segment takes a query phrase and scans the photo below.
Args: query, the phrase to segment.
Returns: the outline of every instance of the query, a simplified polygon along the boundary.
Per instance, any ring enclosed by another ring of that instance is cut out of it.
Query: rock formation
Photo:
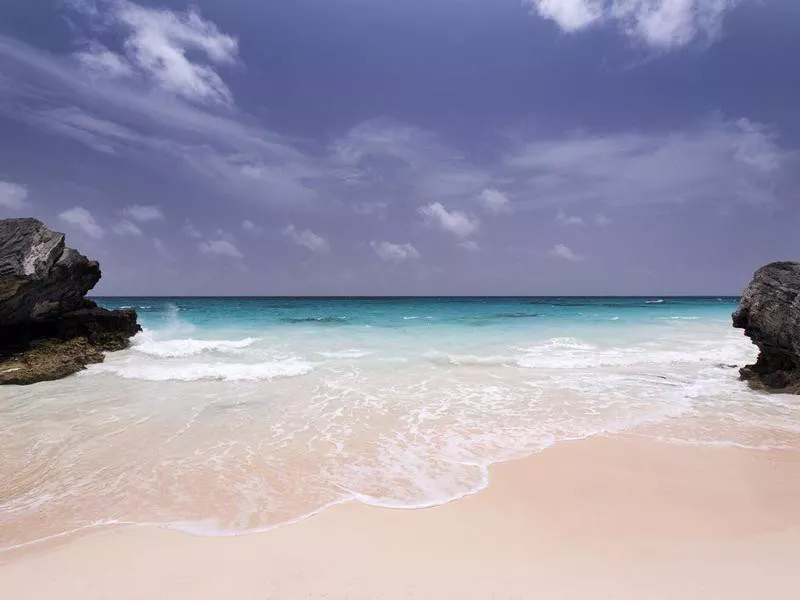
[[[800,262],[778,262],[763,267],[757,270],[752,281],[744,292],[739,308],[733,314],[733,327],[745,329],[745,333],[760,350],[757,362],[740,369],[741,378],[747,381],[754,387],[789,393],[800,393]]]
[[[36,219],[0,219],[0,384],[26,384],[61,378],[83,369],[87,364],[103,362],[103,351],[121,350],[128,346],[130,337],[140,331],[135,310],[110,311],[99,307],[84,296],[100,281],[101,273],[98,263],[65,246],[64,235],[50,230]]]

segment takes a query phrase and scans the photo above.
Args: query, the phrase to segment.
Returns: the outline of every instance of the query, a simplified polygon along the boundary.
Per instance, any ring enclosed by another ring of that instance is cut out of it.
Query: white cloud
[[[574,262],[579,262],[585,260],[585,257],[576,253],[566,245],[562,244],[558,244],[550,250],[549,254],[551,257],[563,259]]]
[[[464,241],[459,243],[458,245],[463,248],[469,251],[479,251],[480,249],[479,245],[473,240]]]
[[[623,27],[628,34],[639,38],[653,46],[665,48],[681,46],[689,43],[697,36],[713,39],[719,35],[725,13],[737,4],[737,0],[614,0],[609,13],[612,18],[619,19]]]
[[[114,79],[115,78],[125,78],[134,76],[134,70],[129,62],[123,57],[113,52],[98,42],[90,42],[87,48],[73,54],[73,56],[79,63],[83,69],[87,71],[90,75]]]
[[[380,258],[386,261],[403,261],[413,259],[417,259],[421,256],[411,243],[397,244],[386,241],[379,241],[381,242],[372,241],[370,245]]]
[[[330,252],[330,247],[328,241],[321,236],[308,229],[302,230],[298,230],[292,223],[283,229],[283,234],[285,235],[296,244],[305,247],[314,252]]]
[[[238,42],[234,37],[221,33],[215,24],[203,18],[197,8],[190,8],[183,13],[162,8],[144,7],[127,0],[106,0],[95,4],[83,3],[72,3],[72,8],[107,26],[123,30],[125,35],[122,53],[118,54],[95,42],[89,44],[88,48],[75,54],[75,58],[94,75],[101,75],[113,78],[137,76],[161,90],[193,102],[230,105],[233,101],[232,93],[215,70],[216,65],[235,63],[238,52]]]
[[[242,259],[245,257],[232,241],[221,239],[216,240],[210,240],[201,242],[198,246],[200,251],[205,254],[209,254],[236,259]]]
[[[424,167],[427,159],[433,155],[440,155],[443,149],[440,142],[435,135],[423,129],[384,119],[372,119],[361,123],[352,128],[348,133],[332,145],[332,153],[340,163],[348,165],[357,165],[368,157],[391,157],[412,168]]]
[[[775,131],[749,120],[729,121],[719,117],[678,129],[655,131],[566,132],[550,138],[525,135],[523,127],[501,140],[493,157],[477,163],[433,133],[396,123],[370,121],[360,125],[321,152],[309,152],[306,146],[273,133],[233,110],[220,116],[172,99],[108,81],[90,81],[59,58],[0,36],[0,70],[15,74],[15,86],[0,87],[5,102],[0,102],[0,113],[32,123],[45,130],[72,137],[102,152],[128,155],[154,169],[173,169],[198,186],[218,188],[233,197],[262,204],[313,205],[323,197],[359,213],[384,214],[385,208],[406,202],[415,207],[434,203],[451,208],[479,198],[485,189],[498,189],[511,198],[514,211],[544,207],[576,212],[591,204],[597,212],[616,206],[684,202],[765,205],[780,199],[797,169],[796,155],[780,145]],[[42,111],[40,100],[63,96],[84,107]],[[32,87],[46,93],[26,95]],[[467,213],[467,223],[479,221]],[[367,205],[377,197],[381,204]]]
[[[452,234],[460,238],[465,238],[470,236],[478,230],[480,226],[480,222],[477,218],[471,217],[465,213],[457,210],[447,211],[441,203],[436,202],[418,209],[418,213],[423,216],[426,222],[435,224],[443,230]]]
[[[601,213],[596,215],[595,220],[596,224],[600,226],[605,226],[609,225],[613,222],[611,218]]]
[[[131,205],[124,208],[122,212],[124,216],[141,223],[146,223],[154,221],[163,220],[164,218],[163,214],[158,206],[135,205]]]
[[[27,205],[28,190],[26,186],[12,182],[0,181],[0,207],[16,211],[24,209]]]
[[[583,225],[584,221],[582,217],[575,215],[570,215],[566,214],[563,210],[560,210],[557,215],[557,220],[559,224],[566,225]]]
[[[184,224],[182,231],[188,236],[192,238],[198,239],[203,237],[202,233],[197,229],[189,219],[187,219]]]
[[[203,110],[169,95],[155,93],[138,84],[89,76],[75,64],[0,35],[0,70],[10,63],[14,79],[0,86],[4,102],[0,102],[0,113],[28,122],[46,131],[70,137],[104,154],[125,155],[159,169],[176,169],[195,182],[202,177],[201,185],[212,184],[227,192],[252,201],[290,204],[307,203],[317,197],[317,188],[312,184],[321,178],[331,179],[337,175],[331,159],[319,159],[300,149],[297,144],[255,124],[255,119],[244,117],[234,109],[222,113]],[[55,97],[68,97],[72,105],[54,109],[44,108]]]
[[[247,232],[254,234],[258,234],[263,232],[263,228],[248,220],[244,220],[241,224],[241,229]]]
[[[529,0],[540,16],[553,21],[566,32],[576,32],[600,23],[607,23],[617,26],[626,34],[657,48],[671,48],[686,45],[698,37],[713,40],[719,35],[725,14],[741,0]]]
[[[534,8],[542,17],[555,21],[564,31],[571,32],[584,29],[604,17],[604,0],[530,0]]]
[[[479,199],[485,209],[491,212],[497,213],[510,210],[511,202],[507,195],[496,189],[492,188],[486,188],[481,193]]]
[[[124,236],[142,236],[143,233],[139,227],[132,222],[126,219],[123,219],[117,223],[112,227],[112,231],[117,235]]]
[[[117,149],[128,145],[141,143],[144,138],[125,127],[116,123],[94,116],[74,106],[43,110],[27,116],[28,120],[49,132],[63,135],[81,142],[99,152],[112,155],[117,153]]]
[[[561,206],[584,202],[602,203],[609,206],[622,206],[665,203],[718,202],[754,205],[775,204],[781,182],[791,173],[797,155],[780,147],[773,132],[764,126],[748,120],[726,121],[712,119],[700,125],[683,130],[655,133],[575,134],[556,139],[522,143],[504,158],[509,170],[503,174],[535,199],[521,204],[537,207],[550,205]]]
[[[59,214],[58,218],[63,221],[78,228],[91,238],[98,240],[103,238],[105,234],[105,230],[96,222],[92,214],[86,209],[82,207],[75,207]]]

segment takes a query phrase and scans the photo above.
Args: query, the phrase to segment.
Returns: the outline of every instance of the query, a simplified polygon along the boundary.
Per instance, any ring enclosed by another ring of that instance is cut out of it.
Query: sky
[[[793,0],[213,0],[4,0],[0,5],[0,218],[34,216],[67,236],[67,243],[100,262],[104,275],[95,293],[106,295],[590,295],[739,294],[759,265],[800,257],[800,2]]]

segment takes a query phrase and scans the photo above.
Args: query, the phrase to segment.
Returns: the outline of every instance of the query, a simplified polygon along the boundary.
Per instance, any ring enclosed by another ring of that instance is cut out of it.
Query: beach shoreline
[[[800,560],[800,450],[759,450],[669,444],[629,433],[560,443],[534,456],[492,466],[489,489],[451,503],[429,509],[399,510],[371,507],[352,502],[329,508],[308,519],[267,532],[228,538],[204,538],[148,526],[119,528],[9,555],[0,566],[0,596],[10,599],[57,597],[66,599],[119,598],[498,598],[790,598],[800,583],[796,566]]]

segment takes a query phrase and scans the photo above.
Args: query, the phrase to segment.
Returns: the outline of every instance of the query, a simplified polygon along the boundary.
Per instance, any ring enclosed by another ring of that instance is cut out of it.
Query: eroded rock
[[[800,393],[800,262],[777,262],[758,269],[742,297],[739,308],[733,313],[733,327],[744,329],[745,333],[760,350],[757,362],[740,369],[741,378],[747,381],[754,387],[789,393]]]
[[[36,219],[0,219],[0,384],[26,384],[65,377],[103,359],[103,351],[114,351],[126,348],[131,337],[140,331],[135,310],[110,311],[99,307],[84,296],[100,281],[101,273],[98,263],[65,246],[64,235],[50,230]]]

